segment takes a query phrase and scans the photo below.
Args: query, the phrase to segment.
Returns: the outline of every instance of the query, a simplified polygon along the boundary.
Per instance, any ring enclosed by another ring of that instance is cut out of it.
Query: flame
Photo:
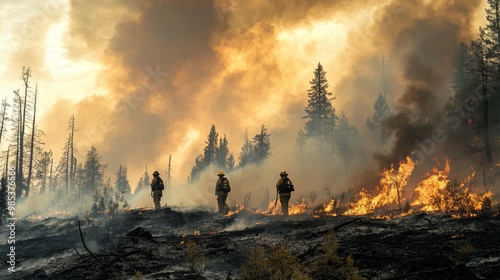
[[[291,204],[293,205],[289,206],[289,215],[295,215],[302,214],[306,212],[308,208],[308,206],[305,199],[303,198],[302,198],[300,203],[296,204]]]
[[[381,179],[378,187],[377,188],[377,195],[373,197],[363,188],[358,195],[358,201],[352,204],[349,210],[343,213],[346,215],[362,215],[372,213],[377,208],[395,203],[398,203],[398,207],[401,208],[402,193],[403,187],[407,184],[409,176],[410,176],[415,166],[414,161],[408,156],[406,158],[406,162],[400,162],[398,171],[395,170],[393,165],[391,165],[390,169],[384,169],[381,173]]]
[[[240,206],[236,208],[238,209],[232,210],[231,210],[226,214],[223,216],[228,217],[229,217],[240,212],[245,209],[245,206],[243,205]]]
[[[433,168],[432,174],[428,174],[427,178],[421,181],[415,190],[419,194],[418,198],[410,205],[420,207],[421,211],[437,212],[435,211],[448,212],[459,212],[460,215],[454,214],[453,217],[475,216],[474,211],[478,211],[483,209],[485,201],[491,201],[493,194],[490,190],[482,195],[469,191],[475,174],[474,172],[464,180],[452,182],[449,178],[450,166],[449,159],[446,159],[444,171]]]
[[[319,215],[328,216],[337,216],[336,209],[336,207],[337,201],[333,198],[327,202],[323,204],[322,205],[319,209],[314,211],[314,218],[318,218],[321,216]]]
[[[450,181],[448,178],[448,175],[450,171],[450,166],[449,159],[446,159],[445,164],[444,170],[440,170],[436,167],[434,167],[432,173],[425,179],[420,182],[415,190],[419,195],[418,199],[411,203],[411,206],[421,206],[421,211],[436,211],[444,209],[444,205],[439,205],[440,203],[436,199],[441,191],[445,190]],[[445,200],[440,200],[443,202]]]
[[[279,203],[274,204],[276,203],[274,201],[270,201],[266,210],[259,209],[254,212],[257,214],[261,214],[269,216],[270,215],[277,215],[280,213],[281,209]]]
[[[289,211],[289,215],[296,215],[305,213],[311,207],[309,206],[304,198],[302,198],[300,202],[295,204],[291,204],[290,203],[288,213]],[[276,203],[274,201],[270,201],[266,210],[259,209],[254,212],[254,213],[269,216],[277,215],[281,214],[281,207],[279,203],[274,204]]]

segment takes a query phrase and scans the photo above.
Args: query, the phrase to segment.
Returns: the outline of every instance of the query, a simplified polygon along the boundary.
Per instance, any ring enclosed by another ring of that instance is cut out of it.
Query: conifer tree
[[[96,147],[92,146],[87,153],[86,159],[84,164],[84,168],[85,178],[83,183],[86,192],[92,194],[97,190],[104,185],[104,174],[106,166],[101,163],[101,157],[98,153]]]
[[[206,145],[204,149],[204,158],[203,156],[204,165],[207,166],[215,162],[215,158],[218,147],[218,134],[216,131],[215,125],[212,125],[209,134],[207,138]]]
[[[219,140],[219,144],[217,150],[216,149],[215,161],[218,166],[222,168],[227,168],[228,164],[228,159],[230,152],[229,153],[228,142],[225,134],[224,137],[220,139]]]
[[[343,112],[339,116],[338,125],[338,129],[336,134],[336,138],[337,150],[339,154],[342,158],[343,162],[350,163],[354,158],[357,154],[361,153],[361,145],[358,144],[359,138],[358,132],[355,127],[351,125]]]
[[[38,182],[37,186],[39,187],[39,192],[41,193],[45,193],[45,192],[50,186],[49,187],[50,175],[50,170],[52,159],[53,154],[51,150],[47,151],[42,152],[42,154],[41,158],[37,163],[35,169],[36,169],[35,174],[35,178],[36,178]]]
[[[120,165],[117,173],[116,174],[116,178],[115,185],[116,191],[122,193],[122,194],[127,196],[131,194],[131,190],[129,181],[127,177],[127,167],[125,166]]]
[[[238,165],[240,168],[252,162],[253,162],[253,145],[249,138],[248,131],[247,129],[245,132],[244,138],[244,142],[239,155],[239,163]]]
[[[385,145],[387,140],[387,135],[384,134],[383,124],[384,120],[388,118],[391,114],[390,108],[387,103],[386,99],[380,92],[374,106],[374,113],[372,117],[367,119],[366,123],[370,133],[377,147],[381,147]]]
[[[329,86],[328,82],[326,78],[326,74],[320,62],[314,72],[314,78],[310,81],[311,87],[308,91],[308,105],[305,109],[306,115],[304,118],[308,119],[305,125],[305,133],[307,137],[313,137],[321,140],[326,146],[330,146],[333,152],[334,149],[333,144],[333,136],[336,129],[336,121],[335,110],[331,102],[335,98],[331,98],[332,93],[327,90]]]
[[[267,131],[267,129],[263,123],[261,127],[260,133],[256,134],[253,138],[253,143],[252,143],[254,159],[256,162],[261,161],[269,156],[270,154],[271,145],[270,140],[270,135]]]

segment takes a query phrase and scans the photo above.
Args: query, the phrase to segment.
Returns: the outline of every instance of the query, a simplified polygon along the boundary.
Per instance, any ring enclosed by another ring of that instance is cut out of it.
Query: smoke
[[[215,125],[220,136],[227,135],[231,151],[237,159],[247,128],[251,138],[264,123],[271,133],[272,156],[266,162],[227,175],[234,187],[229,199],[239,205],[247,193],[252,193],[251,201],[255,206],[270,191],[272,197],[279,172],[285,169],[298,187],[293,199],[310,196],[343,191],[357,174],[383,168],[409,154],[415,146],[415,140],[427,138],[432,129],[426,121],[440,109],[449,95],[448,76],[451,70],[452,52],[460,41],[467,41],[473,37],[476,28],[474,20],[481,1],[322,1],[210,1],[152,1],[72,1],[69,14],[71,22],[66,43],[73,57],[97,56],[104,67],[98,84],[107,89],[107,94],[90,96],[72,107],[78,129],[76,141],[82,158],[89,146],[95,145],[108,167],[108,175],[112,177],[120,165],[127,165],[132,188],[146,166],[165,175],[168,156],[172,155],[174,183],[171,195],[163,199],[169,204],[202,205],[217,205],[213,193],[217,170],[208,169],[194,186],[185,184],[195,158],[201,153],[211,125]],[[324,160],[314,147],[314,141],[305,147],[301,158],[297,155],[295,143],[298,130],[303,128],[307,94],[314,69],[320,61],[326,70],[337,112],[343,111],[359,132],[365,147],[368,140],[365,128],[366,118],[371,115],[374,102],[382,87],[382,56],[388,61],[386,77],[389,100],[395,113],[385,124],[386,132],[395,138],[387,153],[375,155],[376,163],[371,161],[372,150],[357,149],[353,161],[347,164],[339,156]],[[132,204],[138,206],[153,203],[147,192]],[[61,121],[53,113],[44,118],[45,126]],[[63,112],[67,102],[63,101],[55,105],[54,112]],[[65,138],[65,131],[59,130],[58,138]],[[62,139],[54,149],[61,149]]]
[[[393,19],[393,23],[404,23],[397,27],[392,24],[385,26],[395,34],[392,44],[392,56],[399,60],[401,76],[402,94],[396,98],[396,112],[383,123],[387,133],[395,136],[394,144],[389,153],[385,154],[376,153],[375,156],[381,168],[394,164],[411,154],[416,148],[418,143],[431,136],[434,128],[429,121],[435,117],[436,113],[442,110],[445,103],[452,94],[449,88],[449,77],[453,59],[454,51],[460,42],[470,40],[473,36],[471,29],[475,13],[481,1],[460,2],[452,3],[441,1],[435,1],[426,4],[419,1],[408,1],[398,6],[399,13]],[[421,6],[417,10],[413,5]],[[386,8],[391,10],[391,4]]]

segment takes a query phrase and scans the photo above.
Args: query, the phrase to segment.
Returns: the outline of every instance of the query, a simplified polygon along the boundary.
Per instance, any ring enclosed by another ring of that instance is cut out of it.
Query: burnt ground
[[[482,215],[472,218],[457,219],[448,214],[436,214],[416,213],[401,218],[385,219],[375,219],[369,216],[324,216],[316,218],[309,214],[297,215],[284,219],[280,216],[265,216],[243,211],[230,217],[223,217],[210,211],[173,209],[167,208],[158,211],[146,210],[134,210],[109,216],[64,216],[43,218],[35,215],[16,222],[16,273],[8,272],[7,255],[10,245],[6,244],[8,232],[4,225],[0,231],[0,250],[3,262],[0,271],[0,279],[95,279],[133,279],[138,271],[144,279],[194,279],[188,268],[186,241],[193,240],[197,246],[196,253],[209,259],[209,265],[200,275],[199,279],[238,279],[241,265],[245,263],[252,248],[259,246],[267,250],[272,246],[283,245],[288,247],[304,267],[321,253],[321,245],[326,235],[333,230],[339,242],[339,255],[344,258],[350,254],[360,275],[368,279],[500,279],[500,217],[490,215]],[[78,225],[78,218],[81,222],[81,227],[85,242],[93,257],[83,246]]]

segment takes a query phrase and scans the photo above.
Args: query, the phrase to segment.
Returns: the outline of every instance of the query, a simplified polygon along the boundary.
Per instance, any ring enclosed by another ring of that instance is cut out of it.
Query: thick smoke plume
[[[72,111],[75,115],[78,131],[76,140],[82,160],[87,149],[94,144],[98,149],[112,179],[119,164],[128,166],[130,183],[134,187],[146,164],[151,172],[157,168],[163,176],[169,154],[173,157],[174,186],[171,196],[166,198],[168,204],[207,205],[215,207],[213,192],[217,170],[209,169],[194,186],[184,186],[197,154],[202,153],[211,124],[215,125],[220,136],[227,135],[231,150],[237,159],[247,128],[251,137],[258,132],[262,123],[270,130],[273,155],[261,165],[249,167],[228,175],[236,187],[229,197],[237,203],[249,192],[255,205],[268,196],[273,198],[274,187],[280,171],[287,170],[298,187],[294,199],[318,193],[321,198],[327,190],[337,193],[343,191],[362,170],[379,170],[409,154],[415,146],[415,140],[426,138],[433,128],[427,126],[426,119],[439,110],[450,94],[448,80],[453,52],[459,42],[471,40],[477,27],[475,20],[481,1],[298,1],[194,1],[87,1],[71,1],[70,15],[71,27],[66,43],[70,48],[69,54],[76,57],[99,51],[104,70],[98,83],[107,89],[107,94],[89,97],[66,111],[67,101],[61,101],[52,112]],[[301,164],[296,155],[295,140],[299,129],[303,128],[307,94],[314,69],[320,61],[327,73],[337,112],[343,111],[369,146],[365,126],[365,119],[371,115],[374,102],[382,87],[381,56],[389,62],[386,83],[391,85],[387,95],[395,113],[385,124],[388,135],[394,137],[388,152],[375,155],[376,162],[372,160],[373,151],[359,152],[355,161],[348,165],[336,158],[325,161],[318,160],[313,148],[308,147]],[[134,205],[149,205],[151,198],[145,193]],[[48,113],[43,123],[48,127],[54,120],[54,115]],[[65,139],[67,131],[52,133]],[[63,139],[53,150],[62,148]],[[89,52],[75,51],[76,46]]]

